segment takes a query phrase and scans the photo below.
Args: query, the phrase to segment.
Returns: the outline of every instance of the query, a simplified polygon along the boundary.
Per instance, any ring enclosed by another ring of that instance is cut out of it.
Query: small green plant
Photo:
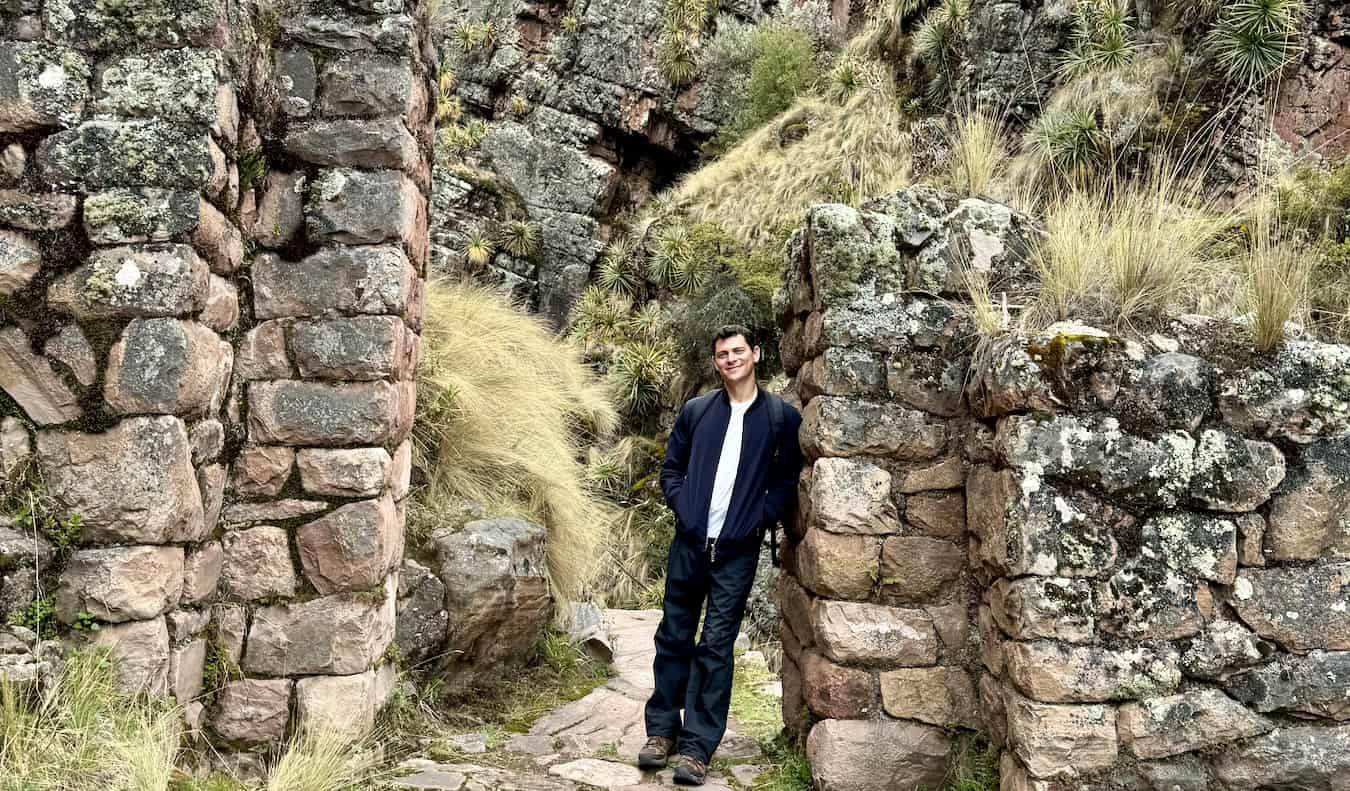
[[[658,44],[658,66],[662,73],[671,84],[678,87],[688,84],[698,73],[698,54],[701,37],[714,5],[708,0],[665,0],[663,28]]]
[[[671,377],[675,372],[672,350],[664,343],[636,342],[622,346],[611,367],[610,375],[620,405],[627,414],[636,418],[647,416],[660,406]]]
[[[966,44],[970,6],[968,0],[944,0],[942,5],[930,10],[914,32],[914,51],[923,64],[927,82],[925,90],[930,101],[935,101],[949,94],[955,87]]]
[[[502,226],[496,236],[496,241],[502,250],[518,258],[532,258],[538,254],[541,246],[542,236],[540,227],[536,224],[521,220],[516,220],[509,222]]]
[[[1064,60],[1064,67],[1072,74],[1114,70],[1129,62],[1136,50],[1129,21],[1129,9],[1123,0],[1078,0],[1074,6],[1075,32],[1072,46]]]
[[[53,596],[46,596],[35,600],[21,610],[11,612],[8,617],[8,624],[16,626],[20,626],[30,629],[44,639],[54,639],[57,635],[57,629],[55,615],[55,601]]]
[[[841,58],[830,72],[826,94],[833,102],[842,103],[859,87],[861,80],[859,65],[854,58]]]
[[[942,791],[998,791],[1000,786],[999,763],[999,751],[997,747],[967,733],[956,735],[956,746],[949,760],[948,777]]]
[[[627,340],[632,301],[628,296],[610,291],[599,285],[592,285],[585,290],[573,307],[571,336],[586,346],[600,346],[620,343]]]
[[[443,126],[447,124],[456,124],[463,118],[463,108],[461,100],[456,96],[443,94],[437,98],[435,113],[435,122],[437,126]]]
[[[734,131],[736,138],[748,134],[787,110],[798,96],[807,92],[815,85],[818,75],[814,45],[810,37],[802,30],[783,24],[769,23],[756,30],[753,39],[754,58],[745,87],[744,98],[734,123]]]
[[[496,250],[494,242],[483,229],[479,228],[469,232],[466,236],[461,249],[462,253],[471,264],[477,267],[482,267],[488,264]]]
[[[569,33],[574,33],[578,30],[579,24],[578,18],[574,14],[569,14],[562,17],[561,22],[562,28]]]
[[[511,97],[509,106],[512,113],[518,116],[522,116],[529,112],[530,106],[528,100],[520,94],[516,94]]]
[[[247,189],[261,186],[266,176],[268,168],[268,161],[264,151],[260,146],[240,152],[237,164],[241,188]]]
[[[452,123],[438,130],[436,144],[437,154],[461,157],[478,146],[487,134],[487,126],[483,121],[475,119],[466,124],[458,123]]]
[[[94,615],[86,610],[81,610],[76,616],[75,620],[71,625],[71,629],[77,632],[90,633],[98,631],[101,628]]]
[[[465,52],[471,52],[490,49],[495,43],[497,38],[497,29],[495,23],[491,21],[475,22],[464,21],[455,28],[455,38],[461,50]]]
[[[636,265],[637,244],[631,236],[624,235],[616,238],[609,243],[601,259],[597,270],[596,281],[602,288],[634,297],[641,287],[642,281],[641,273]]]
[[[659,285],[670,285],[674,283],[678,270],[682,268],[693,254],[694,250],[690,240],[688,227],[681,223],[669,223],[658,230],[655,239],[654,248],[647,260],[648,276]]]
[[[1238,82],[1255,86],[1265,82],[1295,59],[1300,51],[1300,26],[1307,16],[1307,6],[1303,0],[1232,0],[1224,5],[1207,40],[1212,52],[1231,78]]]
[[[1105,167],[1110,161],[1109,140],[1099,124],[1096,114],[1089,110],[1065,110],[1043,112],[1025,136],[1024,143],[1039,156],[1049,170],[1069,180],[1074,180],[1105,172]]]

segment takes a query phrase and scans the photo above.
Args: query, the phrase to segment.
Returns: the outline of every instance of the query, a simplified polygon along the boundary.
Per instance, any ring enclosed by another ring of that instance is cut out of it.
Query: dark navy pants
[[[655,689],[645,708],[646,735],[676,738],[678,752],[707,763],[724,735],[729,711],[734,667],[733,650],[757,567],[758,541],[747,541],[733,551],[718,545],[714,561],[707,550],[676,536],[669,552],[662,619],[655,635]],[[706,601],[706,610],[701,637],[695,645],[695,634]],[[684,709],[683,726],[679,710]]]

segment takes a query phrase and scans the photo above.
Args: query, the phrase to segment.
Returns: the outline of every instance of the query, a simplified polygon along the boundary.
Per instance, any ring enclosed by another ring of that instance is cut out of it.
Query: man
[[[730,324],[715,334],[713,361],[725,387],[685,403],[669,438],[660,477],[666,502],[677,517],[677,532],[669,553],[662,619],[656,634],[655,689],[644,710],[648,741],[639,754],[639,766],[647,770],[672,765],[677,784],[702,785],[709,762],[725,732],[733,677],[733,649],[757,566],[763,531],[791,512],[801,460],[797,437],[801,419],[796,409],[758,388],[754,369],[762,354],[746,327]],[[701,638],[695,646],[695,633],[706,602]]]

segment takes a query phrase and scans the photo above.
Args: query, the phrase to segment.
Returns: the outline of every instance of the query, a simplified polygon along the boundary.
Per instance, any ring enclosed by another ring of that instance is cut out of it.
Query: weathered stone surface
[[[375,120],[329,120],[292,124],[283,143],[288,154],[318,165],[373,169],[382,168],[402,169],[410,172],[416,168],[420,157],[415,141],[400,119],[392,118]]]
[[[187,605],[203,603],[213,598],[216,592],[223,566],[224,555],[221,543],[216,541],[210,541],[187,553],[184,564],[184,579],[182,589],[182,604]]]
[[[156,118],[199,124],[212,124],[217,118],[217,90],[224,67],[222,52],[209,50],[174,49],[154,52],[137,52],[105,62],[99,72],[98,91],[95,107],[96,112],[125,117]]]
[[[219,603],[212,607],[213,642],[225,657],[237,664],[242,657],[247,629],[247,611],[245,606],[239,604]]]
[[[1127,381],[1116,402],[1116,411],[1131,430],[1149,433],[1175,429],[1195,431],[1212,410],[1217,376],[1212,363],[1198,357],[1174,351],[1148,357],[1135,376]]]
[[[1261,638],[1238,622],[1226,620],[1218,620],[1207,624],[1203,632],[1191,639],[1181,658],[1181,667],[1186,674],[1207,679],[1222,679],[1245,668],[1262,663],[1277,651],[1274,644]]]
[[[1287,650],[1302,653],[1315,649],[1350,650],[1350,561],[1303,567],[1254,568],[1242,569],[1234,584],[1230,602],[1242,620],[1261,636],[1275,641]]]
[[[900,525],[895,505],[891,497],[891,476],[884,469],[862,460],[835,458],[821,458],[813,465],[810,490],[812,526],[838,533],[882,534],[899,532]]]
[[[920,466],[895,474],[895,491],[902,494],[911,494],[933,490],[955,489],[962,487],[966,479],[965,467],[960,456],[953,456],[939,462],[924,466]]]
[[[1009,642],[1003,644],[1007,676],[1023,694],[1037,701],[1063,703],[1091,703],[1143,697],[1174,692],[1181,679],[1178,652],[1165,646],[1154,648],[1141,646],[1130,649],[1113,650],[1096,646],[1067,646],[1047,641]]]
[[[1269,437],[1280,437],[1299,444],[1344,436],[1350,431],[1350,411],[1343,407],[1350,397],[1350,348],[1306,340],[1290,340],[1279,347],[1274,353],[1224,377],[1220,385],[1219,406],[1227,422],[1238,431]]]
[[[293,377],[295,373],[287,355],[286,334],[287,322],[283,320],[264,321],[245,334],[239,345],[235,360],[234,370],[236,375],[245,380],[270,379],[284,379]]]
[[[87,613],[102,621],[120,622],[153,618],[179,605],[183,583],[184,553],[181,547],[134,546],[79,550],[71,554],[61,574],[56,597],[56,613],[64,623],[73,624],[81,614]]]
[[[234,284],[214,274],[210,276],[207,296],[200,320],[206,326],[219,333],[225,333],[232,329],[240,314],[238,289]]]
[[[1350,441],[1341,439],[1312,443],[1302,455],[1301,464],[1293,471],[1270,504],[1268,529],[1265,534],[1265,546],[1272,561],[1313,560],[1323,557],[1350,558]]]
[[[241,266],[244,255],[243,237],[238,227],[206,200],[198,201],[197,222],[191,237],[192,243],[208,261],[211,269],[216,274],[226,276],[234,274]],[[231,179],[237,174],[237,169],[231,169]]]
[[[880,355],[863,349],[837,347],[827,349],[820,355],[809,361],[802,367],[799,378],[799,388],[804,400],[809,400],[819,395],[877,397],[883,396],[886,382]]]
[[[223,451],[224,447],[224,425],[217,419],[206,419],[195,422],[189,430],[189,439],[191,447],[191,463],[196,466],[218,459]]]
[[[259,744],[284,739],[289,716],[290,697],[294,682],[289,679],[244,679],[225,684],[218,693],[210,721],[212,729],[222,740],[244,744]]]
[[[18,466],[30,462],[33,453],[32,442],[27,427],[15,416],[0,417],[0,475],[7,479]]]
[[[890,791],[894,789],[939,788],[945,776],[947,756],[951,749],[951,740],[942,729],[914,723],[879,720],[824,720],[814,725],[807,740],[807,755],[810,762],[814,787],[820,791]]]
[[[1203,626],[1202,599],[1208,597],[1209,591],[1204,583],[1198,583],[1191,577],[1173,570],[1162,564],[1131,561],[1105,581],[1097,583],[1094,592],[1097,625],[1100,630],[1125,637],[1144,640],[1166,640],[1187,637],[1198,633]]]
[[[1238,533],[1237,540],[1238,563],[1242,566],[1264,566],[1266,562],[1263,550],[1263,544],[1267,526],[1265,518],[1259,514],[1242,514],[1235,518]]]
[[[0,383],[5,391],[36,424],[43,425],[60,424],[81,418],[83,412],[70,388],[60,379],[45,358],[33,353],[29,339],[19,327],[0,327]]]
[[[1316,726],[1279,728],[1261,736],[1238,743],[1227,748],[1213,760],[1217,776],[1229,788],[1301,788],[1331,791],[1344,791],[1346,777],[1350,775],[1350,724],[1334,727],[1320,727]]]
[[[228,530],[222,538],[223,550],[223,563],[220,578],[220,587],[223,594],[236,599],[251,600],[294,596],[297,589],[297,576],[292,562],[287,531],[278,527],[263,526],[244,530]]]
[[[253,227],[252,236],[263,247],[275,249],[287,245],[304,224],[303,210],[305,186],[305,177],[303,173],[287,173],[274,171],[267,174],[261,200],[258,205],[258,216]]]
[[[966,509],[964,495],[958,491],[940,494],[926,494],[916,495],[905,498],[905,522],[919,531],[922,535],[956,541],[964,540],[966,525]]]
[[[402,315],[409,307],[415,273],[403,250],[395,245],[326,248],[298,262],[284,261],[273,255],[261,255],[253,264],[255,311],[259,319],[293,316],[319,316],[332,312]]]
[[[548,770],[549,774],[573,781],[603,788],[617,788],[635,786],[643,780],[643,772],[635,767],[628,764],[591,758],[582,758],[550,766]]]
[[[904,404],[934,414],[949,417],[960,414],[964,408],[962,390],[968,374],[969,357],[952,356],[935,352],[915,352],[893,357],[886,368],[887,390]]]
[[[402,377],[405,372],[407,357],[406,343],[409,334],[402,320],[395,316],[359,316],[349,318],[320,321],[298,321],[290,328],[290,343],[301,377],[340,380],[374,380]]]
[[[224,499],[224,492],[227,475],[225,467],[220,464],[214,463],[200,467],[197,474],[197,480],[203,508],[203,526],[200,535],[208,535],[215,529],[218,523]]]
[[[151,246],[105,248],[94,251],[86,264],[54,281],[48,289],[49,304],[55,310],[81,319],[175,317],[196,313],[204,307],[209,287],[209,268],[187,245],[149,245]]]
[[[209,138],[191,127],[155,120],[111,121],[95,120],[83,123],[77,128],[56,133],[46,138],[38,148],[37,163],[44,183],[61,188],[77,188],[83,191],[94,191],[111,187],[152,186],[197,188],[206,184],[214,169],[209,148]]]
[[[392,498],[387,496],[378,500],[367,500],[342,506],[322,517],[299,528],[295,533],[305,577],[321,594],[366,590],[379,584],[399,563],[402,553],[402,522],[398,517]]]
[[[88,387],[94,384],[98,373],[98,363],[95,357],[94,351],[77,324],[68,324],[47,340],[43,349],[43,354],[64,366],[81,386]]]
[[[43,193],[33,193],[12,189],[0,189],[0,224],[24,230],[55,230],[64,228],[72,222],[78,207],[77,197],[69,194]]]
[[[1142,546],[1140,551],[1144,560],[1161,562],[1170,569],[1190,576],[1230,585],[1236,573],[1236,525],[1233,520],[1177,511],[1160,514],[1149,519],[1142,526]]]
[[[314,56],[308,49],[301,47],[287,47],[275,50],[273,63],[281,96],[281,107],[286,114],[295,117],[304,117],[309,115],[315,102],[318,79]]]
[[[964,272],[968,270],[984,274],[1014,292],[1037,281],[1030,264],[1029,249],[1041,232],[1031,219],[1002,204],[972,197],[960,200],[949,214],[942,215],[932,235],[909,261],[908,281],[911,288],[931,293],[950,295],[966,293]],[[904,226],[915,219],[908,208],[897,211],[895,201],[886,201],[898,225]],[[919,221],[921,226],[934,219],[930,214]]]
[[[1195,750],[1209,748],[1231,741],[1258,735],[1272,729],[1274,724],[1248,710],[1218,690],[1202,690],[1122,705],[1118,711],[1117,721],[1121,745],[1130,754],[1143,758],[1161,758]]]
[[[413,390],[380,382],[329,385],[311,382],[284,380],[254,383],[249,390],[249,432],[254,441],[267,443],[322,446],[375,445],[399,437],[411,426]]]
[[[392,463],[389,453],[382,448],[331,449],[305,448],[298,451],[297,459],[302,487],[305,491],[315,494],[348,497],[376,497],[384,488]],[[391,496],[398,500],[399,494],[391,490]]]
[[[69,431],[43,431],[38,434],[38,460],[51,493],[66,512],[81,514],[84,541],[100,543],[159,543],[200,540],[204,524],[201,494],[189,460],[188,436],[181,420],[170,416],[128,418],[100,435]]]
[[[235,502],[225,508],[222,514],[222,521],[229,525],[254,524],[268,522],[281,522],[321,513],[329,508],[330,504],[324,501],[293,499],[282,499],[263,502]]]
[[[813,610],[813,624],[815,640],[826,657],[843,664],[877,665],[883,667],[911,667],[936,664],[938,642],[931,618],[926,612],[916,609],[905,609],[868,604],[818,600]]]
[[[895,221],[887,215],[875,212],[864,212],[840,204],[825,204],[812,207],[806,222],[807,245],[811,251],[810,276],[818,300],[826,305],[842,305],[887,293],[898,293],[904,290],[905,274],[894,243]]]
[[[874,711],[874,694],[871,674],[865,670],[842,667],[809,650],[802,655],[801,669],[803,694],[810,710],[819,717],[826,719],[865,719]]]
[[[205,639],[196,639],[183,646],[171,649],[169,668],[169,682],[170,692],[180,704],[185,705],[197,698],[203,690],[203,677],[208,645]]]
[[[1087,580],[1050,577],[1026,577],[1013,580],[1001,578],[992,585],[990,604],[992,614],[999,627],[1012,638],[1019,640],[1043,638],[1075,643],[1090,643],[1094,635],[1094,613],[1091,586]]]
[[[921,412],[893,404],[873,403],[823,396],[811,400],[804,409],[801,436],[803,450],[812,457],[874,455],[910,460],[930,459],[939,455],[947,442],[947,427]]]
[[[9,296],[25,288],[37,274],[41,265],[42,256],[38,245],[27,237],[16,232],[0,230],[0,296]]]
[[[408,661],[419,661],[434,654],[446,636],[449,623],[449,615],[445,608],[446,586],[434,573],[414,560],[406,558],[400,566],[396,632],[395,641],[403,657]]]
[[[879,539],[870,536],[833,534],[823,530],[808,530],[805,538],[797,548],[797,569],[802,585],[818,595],[844,599],[865,599],[871,594],[878,580],[879,570]]]
[[[414,95],[413,75],[405,60],[361,53],[352,53],[326,62],[320,79],[322,84],[321,110],[328,115],[357,116],[402,115],[409,112]]]
[[[376,673],[372,670],[360,674],[335,676],[318,676],[300,679],[295,683],[297,728],[311,733],[340,734],[348,738],[359,738],[369,733],[374,724],[377,707],[375,696]]]
[[[104,390],[105,399],[114,413],[126,414],[147,413],[164,413],[188,415],[208,415],[218,413],[223,401],[233,359],[232,346],[203,324],[169,318],[132,319],[109,353]]]
[[[426,223],[426,202],[416,186],[406,175],[394,170],[370,171],[343,168],[324,171],[309,189],[305,210],[307,238],[317,242],[335,242],[347,244],[374,244],[389,241],[411,241],[417,238],[419,223]]]
[[[1005,693],[1008,721],[1009,746],[1031,775],[1038,778],[1073,777],[1111,766],[1118,756],[1115,707],[1100,705],[1059,705],[1036,703],[1010,691]]]
[[[950,542],[919,536],[890,536],[885,539],[882,546],[880,570],[881,595],[888,601],[898,603],[916,603],[932,600],[940,596],[949,585],[958,579],[965,565],[966,555],[964,548]]]
[[[916,720],[945,728],[955,725],[976,730],[980,723],[974,685],[968,672],[958,667],[936,667],[932,668],[911,668],[886,671],[880,674],[882,704],[887,714],[896,717]]]
[[[182,646],[204,632],[210,622],[210,611],[204,610],[182,608],[169,611],[165,617],[171,644],[177,646]]]
[[[93,646],[107,646],[116,660],[114,671],[118,684],[129,691],[143,691],[155,698],[168,694],[168,677],[170,646],[165,620],[161,617],[152,620],[134,621],[103,626],[92,637]]]
[[[1231,677],[1225,685],[1225,690],[1236,699],[1256,711],[1264,713],[1279,712],[1302,716],[1344,721],[1350,719],[1350,652],[1312,651],[1304,657],[1279,655],[1274,662]]]
[[[131,11],[122,6],[98,6],[91,8],[74,8],[68,0],[59,0],[43,7],[43,27],[49,39],[84,49],[99,51],[134,51],[137,47],[152,49],[190,45],[205,46],[219,46],[223,41],[224,10],[208,0],[146,0]]]
[[[395,591],[390,587],[380,601],[367,594],[335,594],[300,603],[266,607],[254,612],[242,668],[247,672],[269,675],[305,674],[348,675],[365,671],[382,655],[393,638],[395,621]]]
[[[1190,497],[1202,507],[1214,511],[1241,512],[1254,510],[1266,501],[1285,476],[1285,460],[1278,448],[1268,442],[1247,440],[1229,431],[1208,428],[1200,434],[1196,450],[1195,467],[1190,484]]]
[[[545,577],[544,527],[512,518],[469,521],[459,532],[438,531],[432,538],[439,575],[447,587],[446,608],[449,615],[449,631],[445,649],[456,662],[471,663],[483,669],[522,661],[550,616],[552,602]]]
[[[78,123],[89,95],[90,68],[86,58],[75,50],[39,42],[6,41],[0,47],[0,103],[0,132],[17,132],[55,126],[68,127]]]
[[[295,449],[285,446],[271,446],[252,445],[242,448],[232,467],[231,486],[236,493],[250,497],[268,497],[278,495],[289,479],[296,457]]]

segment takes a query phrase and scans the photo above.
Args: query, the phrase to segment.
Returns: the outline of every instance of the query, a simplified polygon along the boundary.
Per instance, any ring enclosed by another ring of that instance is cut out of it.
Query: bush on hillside
[[[751,59],[742,87],[732,100],[734,117],[709,146],[712,151],[725,151],[746,135],[790,107],[795,99],[813,88],[819,77],[816,49],[811,38],[805,31],[784,22],[769,22],[755,27],[749,39]]]

